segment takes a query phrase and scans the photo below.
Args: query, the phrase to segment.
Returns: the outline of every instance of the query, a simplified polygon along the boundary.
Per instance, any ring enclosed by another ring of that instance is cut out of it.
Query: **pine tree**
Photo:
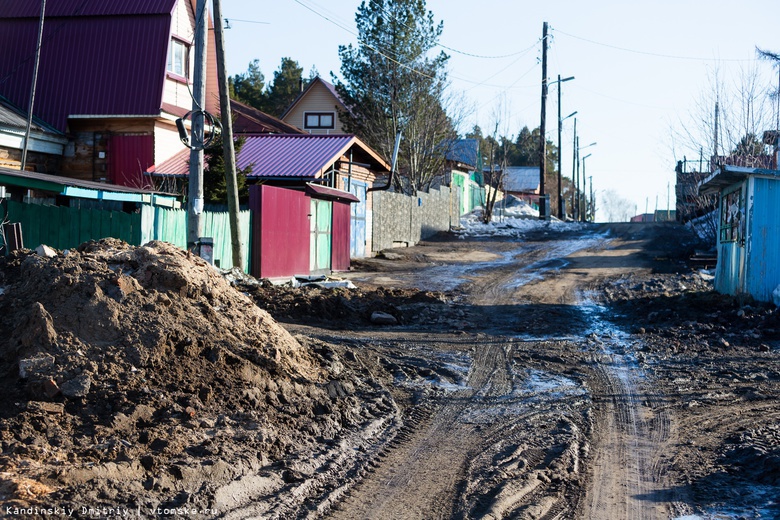
[[[402,130],[403,139],[399,153],[399,172],[404,180],[402,188],[411,193],[428,188],[434,177],[442,171],[445,153],[442,144],[456,137],[452,122],[443,105],[445,94],[447,56],[444,52],[431,56],[442,31],[442,23],[435,24],[432,12],[426,10],[426,0],[371,0],[362,2],[355,16],[360,36],[358,46],[339,46],[343,82],[334,79],[337,89],[349,108],[348,112],[341,115],[347,130],[358,135],[386,158],[391,158],[396,134]]]

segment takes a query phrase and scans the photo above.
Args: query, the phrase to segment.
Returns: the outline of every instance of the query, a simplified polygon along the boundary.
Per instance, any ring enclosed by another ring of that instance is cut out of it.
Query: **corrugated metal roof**
[[[374,152],[353,135],[338,135],[326,136],[305,134],[301,135],[264,134],[244,136],[246,140],[237,157],[237,167],[243,169],[252,164],[252,171],[247,178],[254,179],[276,179],[311,180],[321,177],[326,170],[353,146],[353,150],[361,153],[360,160],[370,161],[375,171],[389,171],[389,165]],[[189,150],[183,150],[171,158],[148,169],[148,172],[157,175],[186,176],[188,172]]]
[[[35,172],[12,170],[4,167],[0,167],[0,175],[4,180],[5,183],[14,185],[25,186],[29,183],[45,183],[50,184],[52,188],[63,189],[69,187],[81,188],[106,192],[144,194],[156,194],[170,196],[176,195],[161,192],[130,187],[102,183],[71,178],[57,175],[53,175]]]
[[[148,14],[160,14],[171,13],[178,0],[126,0],[118,1],[96,0],[47,0],[45,17],[96,16],[108,16]],[[2,18],[22,18],[33,17],[37,18],[40,14],[40,2],[25,0],[2,0]]]
[[[24,112],[0,95],[0,126],[4,126],[19,129],[26,129],[27,118]],[[61,134],[39,119],[34,117],[32,122],[31,129],[35,131]]]
[[[130,2],[137,9],[154,4],[153,14],[112,15],[117,9],[97,9],[98,4],[121,4],[125,2],[87,2],[102,16],[74,16],[64,17],[48,16],[44,31],[34,113],[61,131],[66,131],[68,115],[158,115],[161,107],[172,11],[175,0]],[[11,18],[4,11],[0,17],[0,91],[16,106],[28,106],[38,27],[37,13],[31,18]],[[60,0],[60,6],[74,3]],[[14,7],[23,2],[13,2]]]
[[[179,177],[187,176],[189,172],[189,164],[190,150],[184,149],[172,157],[164,161],[158,165],[152,165],[146,172],[152,174]]]
[[[539,189],[540,181],[540,171],[539,167],[507,167],[504,173],[504,189],[511,192],[531,192]]]
[[[461,140],[446,141],[445,145],[447,149],[446,154],[446,159],[452,161],[458,162],[473,167],[475,170],[478,166],[478,161],[479,147],[477,139],[459,139]]]
[[[262,135],[260,136],[248,136],[237,159],[237,166],[242,169],[252,164],[252,171],[248,178],[287,178],[314,179],[322,176],[330,165],[353,144],[356,138],[351,135],[317,136],[313,135]]]
[[[250,134],[269,133],[292,134],[306,134],[302,130],[281,120],[254,108],[239,102],[235,100],[231,99],[231,109],[234,115],[233,129],[236,134]]]
[[[760,175],[776,177],[780,175],[780,171],[762,168],[756,168],[724,165],[703,180],[699,186],[699,192],[702,194],[713,194],[736,183],[744,181],[749,175]]]
[[[313,194],[325,199],[354,203],[359,203],[360,199],[353,194],[349,192],[334,188],[308,183],[306,185],[306,193]]]

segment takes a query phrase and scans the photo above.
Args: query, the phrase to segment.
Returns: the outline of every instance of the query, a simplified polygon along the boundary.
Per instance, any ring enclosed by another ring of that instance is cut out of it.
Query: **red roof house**
[[[71,177],[137,187],[148,187],[149,177],[142,175],[150,165],[161,162],[183,149],[174,121],[192,109],[192,101],[188,88],[192,75],[191,51],[195,24],[195,0],[126,0],[118,3],[101,0],[47,0],[34,109],[34,115],[70,137],[61,164],[61,172]],[[15,105],[26,109],[29,105],[41,3],[27,0],[4,0],[0,17],[0,93]],[[207,75],[207,111],[218,112],[216,61],[213,31],[209,31]]]

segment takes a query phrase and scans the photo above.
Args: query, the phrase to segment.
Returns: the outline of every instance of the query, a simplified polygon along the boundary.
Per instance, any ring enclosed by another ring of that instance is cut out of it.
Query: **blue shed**
[[[701,194],[718,194],[718,209],[717,262],[714,285],[718,292],[734,295],[748,295],[759,301],[773,302],[773,292],[780,284],[780,170],[726,166],[722,166],[700,184],[699,190]]]

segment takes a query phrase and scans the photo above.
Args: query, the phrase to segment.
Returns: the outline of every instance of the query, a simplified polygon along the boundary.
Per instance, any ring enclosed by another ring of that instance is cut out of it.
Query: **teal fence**
[[[74,248],[86,241],[109,237],[118,238],[132,245],[140,245],[152,240],[169,242],[183,249],[187,247],[187,214],[185,210],[146,206],[138,213],[127,213],[116,211],[71,208],[66,206],[55,206],[23,203],[8,201],[8,221],[21,223],[24,246],[33,249],[42,243],[60,250]],[[214,263],[225,269],[233,267],[231,239],[228,212],[205,212],[202,217],[204,237],[211,237],[214,242]],[[250,262],[250,228],[251,215],[249,210],[239,212],[239,223],[244,244],[244,270],[248,273]]]

